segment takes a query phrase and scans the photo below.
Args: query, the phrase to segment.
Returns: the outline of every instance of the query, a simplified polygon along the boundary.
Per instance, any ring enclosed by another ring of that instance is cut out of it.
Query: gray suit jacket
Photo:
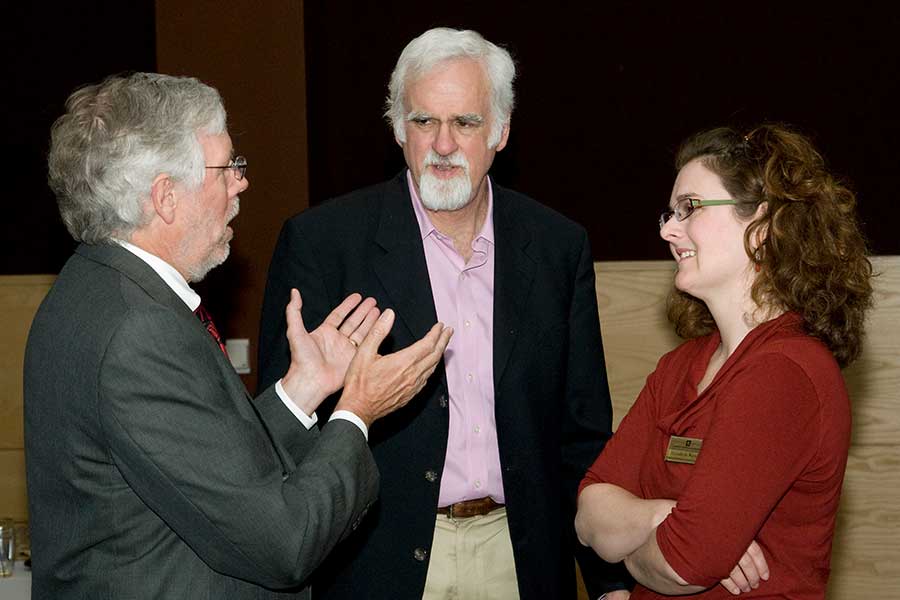
[[[365,439],[354,425],[341,420],[307,431],[283,405],[271,387],[253,400],[217,345],[188,308],[148,265],[120,247],[82,245],[68,262],[36,315],[28,340],[25,363],[25,445],[32,533],[34,598],[89,598],[93,600],[141,598],[269,598],[309,596],[304,581],[330,550],[357,525],[378,492],[378,473]]]

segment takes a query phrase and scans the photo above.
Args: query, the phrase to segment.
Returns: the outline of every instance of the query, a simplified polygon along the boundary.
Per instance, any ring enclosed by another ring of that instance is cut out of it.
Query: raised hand
[[[306,414],[311,415],[325,397],[337,391],[342,386],[349,366],[357,351],[357,347],[378,319],[379,313],[374,299],[370,298],[363,300],[360,294],[351,294],[327,316],[323,323],[312,332],[307,332],[301,315],[302,299],[298,290],[292,288],[290,301],[286,308],[287,334],[291,355],[291,363],[287,373],[282,380],[282,385],[289,396]]]
[[[761,580],[769,580],[769,570],[761,548],[754,539],[730,573],[729,577],[720,581],[721,585],[734,595],[738,595],[743,592],[748,592],[758,587]]]
[[[386,309],[361,344],[347,372],[342,395],[335,410],[348,410],[359,416],[368,427],[376,420],[403,406],[423,388],[439,362],[453,332],[451,328],[445,327],[440,323],[435,324],[423,338],[410,346],[391,354],[382,356],[377,353],[378,348],[393,326],[395,316],[392,310]]]

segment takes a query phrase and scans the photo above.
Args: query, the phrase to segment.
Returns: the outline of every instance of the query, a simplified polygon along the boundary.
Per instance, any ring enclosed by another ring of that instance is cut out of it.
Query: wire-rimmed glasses
[[[220,166],[206,166],[207,169],[230,169],[236,179],[240,181],[244,178],[248,166],[247,159],[243,156],[237,156],[230,161],[228,165]]]

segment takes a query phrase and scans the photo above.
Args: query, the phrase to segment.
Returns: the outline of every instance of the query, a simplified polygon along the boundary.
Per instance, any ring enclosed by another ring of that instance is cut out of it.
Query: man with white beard
[[[515,67],[509,53],[474,32],[440,28],[427,31],[405,47],[390,80],[387,117],[409,168],[392,180],[339,198],[291,218],[284,226],[270,268],[260,335],[260,382],[264,386],[283,372],[288,356],[282,307],[292,286],[303,293],[303,321],[314,327],[346,290],[357,290],[396,310],[397,324],[382,351],[403,347],[438,318],[455,330],[439,368],[412,403],[371,429],[370,443],[382,476],[380,499],[356,533],[319,568],[312,585],[317,596],[328,598],[575,598],[575,554],[592,598],[627,599],[621,573],[578,545],[573,528],[575,493],[581,477],[610,436],[611,411],[598,318],[590,247],[584,229],[531,199],[495,184],[488,175],[494,156],[506,146],[510,131]]]

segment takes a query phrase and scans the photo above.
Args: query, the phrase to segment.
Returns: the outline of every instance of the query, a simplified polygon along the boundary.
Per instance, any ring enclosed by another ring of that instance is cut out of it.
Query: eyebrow
[[[463,121],[475,124],[481,124],[484,122],[484,118],[480,114],[474,113],[465,113],[467,114],[458,115],[452,118],[458,121]]]
[[[460,121],[475,124],[483,124],[485,120],[483,116],[477,113],[464,113],[466,114],[455,115],[451,115],[450,120],[460,122]],[[407,121],[413,121],[421,119],[435,119],[435,117],[429,113],[421,111],[414,111],[409,112],[406,118]]]

